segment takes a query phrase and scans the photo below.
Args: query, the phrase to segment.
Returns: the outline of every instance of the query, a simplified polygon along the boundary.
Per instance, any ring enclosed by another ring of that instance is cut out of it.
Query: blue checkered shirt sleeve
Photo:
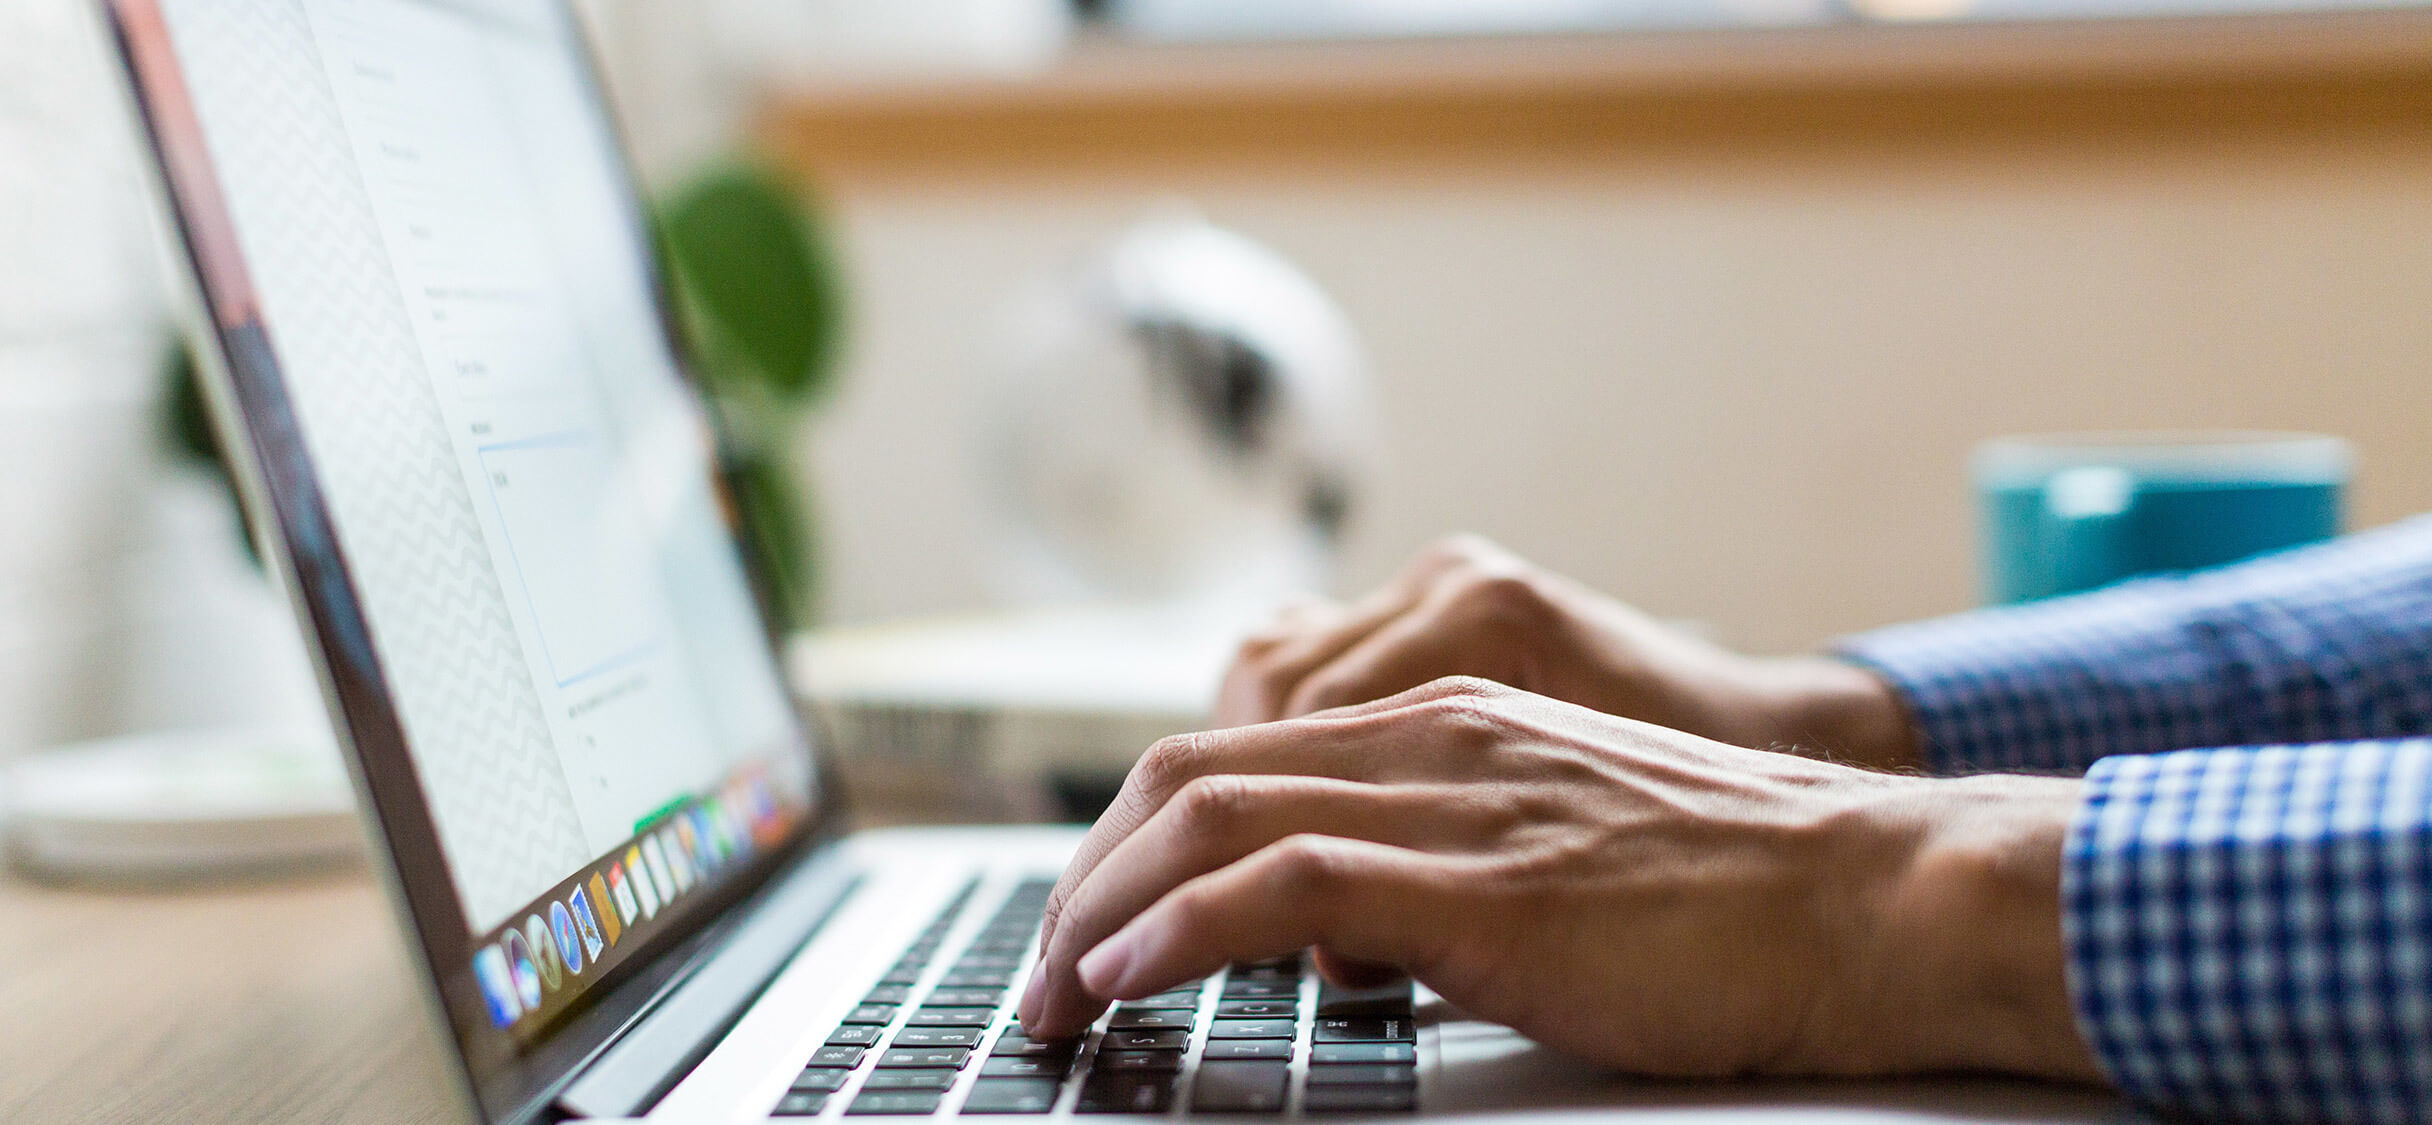
[[[1945,773],[1988,770],[2085,771],[2086,796],[2067,843],[2062,889],[2071,991],[2084,1037],[2115,1084],[2140,1102],[2207,1120],[2432,1123],[2432,738],[2432,602],[2432,520],[2417,520],[2339,542],[2198,575],[2143,580],[2098,593],[1888,630],[1844,642],[1843,653],[1883,674],[1911,705],[1930,762]]]
[[[1842,642],[1842,654],[1878,671],[1897,688],[1910,707],[1935,772],[2028,771],[2080,773],[2104,756],[2191,748],[2376,739],[2432,734],[2432,516],[2219,570],[2135,581],[2087,595],[1977,612],[1875,632]]]

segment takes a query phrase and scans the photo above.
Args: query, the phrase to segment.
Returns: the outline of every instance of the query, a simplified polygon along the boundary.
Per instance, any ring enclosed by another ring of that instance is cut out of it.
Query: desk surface
[[[452,1122],[441,1050],[418,1014],[407,964],[382,897],[367,877],[357,872],[294,885],[187,891],[109,891],[55,888],[0,877],[0,1122]],[[1964,1104],[2003,1120],[2029,1121],[2084,1112],[2089,1098],[2057,1088],[2004,1088],[1967,1092]],[[1929,1096],[1884,1100],[1885,1088],[1848,1088],[1853,1107],[1927,1109],[1943,1104]],[[1654,1091],[1650,1105],[1720,1107],[1716,1087],[1698,1087],[1682,1100]]]
[[[440,1051],[418,1013],[405,957],[384,901],[368,877],[356,872],[296,885],[191,891],[104,891],[53,888],[0,877],[0,1119],[11,1122],[326,1121],[398,1123],[452,1121]]]

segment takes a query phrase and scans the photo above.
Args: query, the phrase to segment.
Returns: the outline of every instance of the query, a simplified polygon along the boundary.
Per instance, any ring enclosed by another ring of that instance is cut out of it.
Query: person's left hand
[[[2015,777],[1945,781],[1888,775],[1721,744],[1474,680],[1449,680],[1360,708],[1164,741],[1140,761],[1117,802],[1086,838],[1048,907],[1041,963],[1020,1008],[1024,1026],[1043,1038],[1078,1033],[1113,1000],[1143,997],[1238,962],[1317,947],[1321,969],[1338,979],[1374,965],[1406,971],[1460,1008],[1580,1057],[1652,1075],[1837,1074],[1981,1068],[2088,1080],[2097,1073],[2075,1029],[2064,982],[2058,899],[2059,854],[2077,783]]]

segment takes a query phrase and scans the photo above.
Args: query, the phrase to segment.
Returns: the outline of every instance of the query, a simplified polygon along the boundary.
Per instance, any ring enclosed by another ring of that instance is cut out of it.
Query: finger
[[[1397,732],[1387,731],[1382,708],[1363,712],[1191,734],[1162,740],[1141,757],[1108,809],[1085,835],[1051,897],[1042,920],[1042,948],[1054,941],[1072,892],[1113,848],[1155,814],[1178,788],[1201,776],[1216,774],[1293,774],[1353,781],[1381,781],[1420,777],[1436,761],[1450,756],[1443,748],[1397,744]],[[1045,980],[1035,973],[1020,1007],[1033,1015]],[[1466,692],[1483,694],[1486,686],[1453,684],[1438,689],[1437,696]]]
[[[1035,974],[1046,981],[1035,1008],[1025,1000],[1023,1023],[1049,1036],[1079,1031],[1100,1012],[1080,986],[1074,967],[1081,956],[1177,886],[1249,856],[1282,839],[1306,833],[1361,840],[1417,850],[1473,847],[1493,837],[1501,821],[1477,787],[1433,785],[1384,786],[1310,777],[1212,775],[1186,785],[1138,830],[1122,840],[1078,885],[1066,902],[1055,934],[1044,943]]]
[[[1435,963],[1454,934],[1447,921],[1458,917],[1456,886],[1462,874],[1454,861],[1380,844],[1320,836],[1295,836],[1175,890],[1081,959],[1078,971],[1090,995],[1103,1000],[1134,999],[1214,972],[1233,962],[1279,956],[1318,944],[1360,962],[1398,966],[1419,976]]]
[[[1302,678],[1421,602],[1444,574],[1462,564],[1462,555],[1453,548],[1437,548],[1424,552],[1384,585],[1348,608],[1314,621],[1314,626],[1289,638],[1245,648],[1221,686],[1215,718],[1220,726],[1236,726],[1282,718],[1281,705]]]
[[[1110,806],[1083,839],[1047,907],[1043,926],[1052,935],[1064,901],[1090,867],[1159,807],[1172,791],[1200,775],[1288,773],[1372,781],[1424,777],[1447,763],[1474,764],[1474,758],[1454,754],[1451,747],[1413,735],[1382,718],[1407,709],[1454,699],[1490,700],[1522,694],[1506,686],[1473,677],[1447,677],[1388,698],[1275,723],[1180,735],[1161,740],[1141,756]]]
[[[1322,668],[1303,678],[1283,704],[1280,714],[1289,718],[1385,698],[1446,676],[1462,674],[1509,680],[1510,670],[1493,666],[1487,654],[1463,651],[1465,644],[1474,646],[1474,631],[1458,627],[1459,608],[1449,591],[1443,589],[1406,614],[1369,634]]]
[[[1405,974],[1394,966],[1344,957],[1321,946],[1315,949],[1313,959],[1319,974],[1327,981],[1343,988],[1358,989],[1377,987],[1402,979]]]

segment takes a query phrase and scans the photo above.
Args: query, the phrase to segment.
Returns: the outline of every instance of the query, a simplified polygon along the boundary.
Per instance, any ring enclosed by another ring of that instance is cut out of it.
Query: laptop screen
[[[615,138],[567,14],[552,0],[112,0],[112,11],[283,535],[426,947],[435,960],[461,954],[480,1023],[510,1050],[539,1040],[594,987],[716,898],[714,891],[799,835],[816,807],[815,776],[729,522],[711,425],[669,342],[648,239]]]

